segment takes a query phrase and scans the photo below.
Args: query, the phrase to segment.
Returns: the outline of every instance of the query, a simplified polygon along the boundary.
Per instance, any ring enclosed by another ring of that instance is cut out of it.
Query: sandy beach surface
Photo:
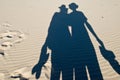
[[[20,78],[11,78],[11,76],[18,76],[20,73],[25,78],[29,80],[36,80],[35,75],[31,75],[31,72],[34,65],[38,62],[41,49],[41,48],[44,43],[46,38],[49,25],[52,17],[54,13],[55,12],[59,11],[59,6],[63,4],[68,5],[73,2],[77,3],[79,6],[78,10],[82,11],[86,16],[88,18],[88,22],[92,25],[93,28],[96,33],[104,43],[107,49],[113,51],[116,58],[115,58],[118,62],[120,65],[120,12],[120,0],[47,0],[49,1],[43,0],[45,1],[37,0],[0,0],[0,80],[20,80]],[[100,52],[99,47],[99,45],[93,36],[90,33],[90,36],[95,48],[97,56],[100,66],[104,80],[120,80],[120,76],[103,57]],[[41,76],[39,80],[49,80],[50,78],[51,63],[49,58],[46,64],[46,68],[43,67]]]

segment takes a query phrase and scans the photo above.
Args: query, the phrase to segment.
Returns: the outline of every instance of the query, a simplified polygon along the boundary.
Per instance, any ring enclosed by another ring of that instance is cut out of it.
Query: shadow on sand
[[[116,72],[120,74],[119,64],[118,63],[115,59],[115,56],[112,51],[110,51],[106,50],[103,43],[98,37],[92,28],[92,27],[87,21],[87,19],[83,13],[84,12],[78,11],[77,12],[78,5],[74,3],[71,3],[68,8],[72,10],[72,12],[68,14],[67,11],[68,9],[64,6],[66,5],[62,5],[58,8],[60,8],[60,12],[56,12],[53,17],[50,24],[48,31],[48,34],[45,42],[41,50],[41,53],[40,58],[38,62],[39,63],[35,65],[32,70],[32,74],[36,73],[36,78],[37,80],[40,76],[42,67],[46,62],[49,56],[48,52],[47,54],[47,49],[48,47],[51,51],[51,62],[52,66],[51,71],[51,75],[50,80],[60,80],[60,76],[62,73],[62,80],[73,80],[74,77],[75,79],[76,80],[88,80],[88,75],[89,74],[90,79],[93,80],[103,80],[103,77],[100,68],[97,58],[95,50],[91,40],[88,33],[87,29],[89,30],[98,42],[101,45],[100,50],[103,56],[110,64]],[[68,26],[71,26],[72,30],[72,36],[69,31]],[[88,72],[88,74],[87,75],[87,70]]]

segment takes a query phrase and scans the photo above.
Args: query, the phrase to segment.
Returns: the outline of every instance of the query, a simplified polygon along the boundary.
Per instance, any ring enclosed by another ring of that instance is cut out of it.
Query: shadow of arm
[[[104,44],[103,43],[97,35],[90,24],[86,21],[85,23],[87,27],[92,34],[96,39],[100,45],[104,47]]]
[[[42,45],[44,46],[42,47],[40,57],[38,63],[34,66],[32,70],[32,74],[35,74],[36,79],[39,79],[40,77],[42,68],[47,61],[49,56],[49,54],[47,54],[47,46],[46,45]]]

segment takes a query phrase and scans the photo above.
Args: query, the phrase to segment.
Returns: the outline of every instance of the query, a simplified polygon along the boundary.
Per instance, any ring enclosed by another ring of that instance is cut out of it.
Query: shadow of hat
[[[75,3],[71,3],[70,5],[69,3],[69,7],[72,9],[77,9],[78,7],[79,6]]]
[[[67,9],[65,5],[61,5],[59,8],[63,10],[66,10]]]

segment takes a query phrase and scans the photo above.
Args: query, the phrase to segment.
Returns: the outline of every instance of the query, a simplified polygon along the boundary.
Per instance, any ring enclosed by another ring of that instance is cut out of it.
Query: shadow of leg
[[[54,67],[56,66],[52,66],[51,72],[51,76],[50,80],[60,80],[60,74],[61,70],[59,66]]]
[[[73,68],[69,66],[67,67],[65,66],[62,70],[62,80],[73,80]]]
[[[87,65],[88,71],[90,76],[90,80],[103,80],[103,77],[99,66],[98,62],[94,61],[92,61],[92,63]]]
[[[80,66],[75,67],[75,80],[88,80],[87,75],[87,74],[85,66],[80,65]]]

